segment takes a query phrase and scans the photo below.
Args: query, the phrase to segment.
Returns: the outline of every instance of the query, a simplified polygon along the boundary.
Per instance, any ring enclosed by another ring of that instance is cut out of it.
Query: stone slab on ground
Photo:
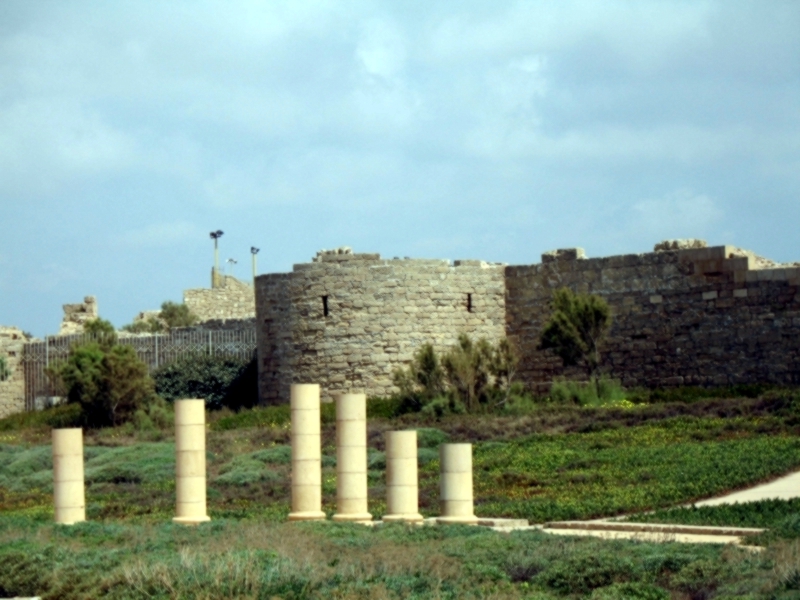
[[[772,499],[788,500],[794,498],[800,497],[800,470],[770,482],[721,496],[695,502],[693,506],[714,506],[724,504],[744,503]]]
[[[686,534],[674,533],[625,531],[586,529],[556,529],[544,528],[543,532],[554,535],[571,536],[590,536],[605,539],[623,539],[646,542],[667,543],[675,542],[679,543],[741,545],[741,538],[737,536],[711,535]],[[755,551],[761,550],[760,547],[741,546],[743,548]]]
[[[549,522],[544,525],[544,529],[571,529],[601,531],[616,531],[642,533],[682,534],[695,535],[726,536],[743,537],[763,533],[765,529],[753,528],[699,526],[691,525],[606,521],[562,521],[560,522]]]

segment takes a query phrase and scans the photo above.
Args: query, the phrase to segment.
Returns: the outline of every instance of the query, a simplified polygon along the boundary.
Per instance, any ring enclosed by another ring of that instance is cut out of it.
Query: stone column
[[[415,429],[408,431],[391,431],[385,433],[387,510],[382,520],[389,522],[395,521],[422,522],[424,517],[418,512],[418,472],[417,449],[417,433]]]
[[[336,409],[337,479],[337,513],[333,516],[333,520],[366,523],[372,522],[372,516],[368,511],[367,452],[366,395],[361,394],[342,394],[335,397]]]
[[[185,399],[175,401],[175,437],[176,459],[176,515],[173,519],[174,522],[188,525],[192,525],[208,521],[206,502],[206,488],[205,401],[201,399]]]
[[[70,428],[68,429],[53,429],[52,434],[55,522],[68,525],[86,520],[85,508],[84,463],[82,428]]]
[[[462,444],[442,444],[439,449],[440,457],[440,486],[441,516],[436,519],[438,523],[476,524],[478,520],[474,514],[473,495],[472,444],[460,443]]]
[[[291,434],[292,456],[292,511],[288,517],[290,521],[315,520],[325,520],[325,514],[321,509],[321,447],[320,424],[320,386],[316,384],[291,384]]]

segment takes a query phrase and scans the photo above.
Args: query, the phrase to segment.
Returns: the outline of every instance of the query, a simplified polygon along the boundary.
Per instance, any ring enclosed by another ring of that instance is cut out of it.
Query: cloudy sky
[[[287,271],[319,250],[343,245],[389,257],[474,258],[518,264],[537,263],[543,250],[582,245],[590,257],[648,251],[661,239],[694,237],[745,247],[779,261],[800,260],[800,1],[443,1],[137,1],[1,0],[0,13],[0,324],[16,325],[39,336],[58,331],[62,304],[97,295],[101,314],[119,326],[167,299],[180,300],[183,288],[208,286],[213,255],[209,231],[222,228],[221,258],[238,260],[231,273],[249,278],[251,245],[260,247],[259,272]]]

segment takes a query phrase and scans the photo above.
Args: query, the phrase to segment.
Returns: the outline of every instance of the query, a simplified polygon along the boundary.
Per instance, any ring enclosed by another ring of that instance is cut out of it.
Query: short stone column
[[[70,525],[86,520],[85,504],[84,462],[82,429],[78,428],[52,429],[52,445],[53,463],[55,523]]]
[[[474,514],[473,495],[472,444],[460,443],[458,444],[442,444],[439,449],[440,459],[440,487],[441,515],[437,519],[438,523],[476,524],[478,520]]]
[[[292,384],[290,396],[291,420],[292,474],[292,500],[291,511],[288,517],[290,521],[317,520],[325,520],[325,514],[321,509],[321,446],[320,423],[320,386],[316,384]]]
[[[173,519],[174,522],[188,525],[192,525],[208,521],[206,501],[206,450],[205,403],[204,399],[184,399],[175,401],[175,437],[176,459],[176,515]]]
[[[408,431],[390,431],[385,433],[387,510],[382,520],[389,522],[395,521],[416,522],[422,522],[423,518],[418,511],[418,471],[417,448],[417,430]]]
[[[342,394],[335,397],[336,409],[337,482],[337,512],[332,520],[367,523],[372,521],[372,516],[368,511],[367,446],[366,394]]]

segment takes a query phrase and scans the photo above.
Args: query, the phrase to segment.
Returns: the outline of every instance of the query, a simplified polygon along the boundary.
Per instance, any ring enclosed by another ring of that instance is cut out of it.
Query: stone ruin
[[[85,323],[94,320],[98,318],[98,310],[96,296],[86,296],[82,303],[63,305],[64,316],[63,316],[58,335],[67,335],[83,333]]]

